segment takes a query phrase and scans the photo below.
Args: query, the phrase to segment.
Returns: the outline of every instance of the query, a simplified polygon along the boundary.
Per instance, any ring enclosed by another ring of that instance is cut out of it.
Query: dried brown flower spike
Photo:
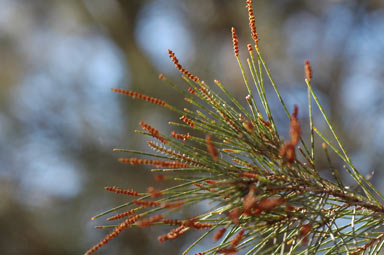
[[[294,162],[296,158],[295,146],[297,145],[300,139],[301,131],[301,130],[297,115],[298,115],[298,108],[295,104],[294,109],[294,111],[291,116],[290,123],[290,128],[289,132],[291,139],[289,142],[286,142],[281,146],[280,151],[280,156],[284,159],[283,164],[288,163],[290,164]]]
[[[301,133],[300,123],[299,123],[297,115],[298,115],[298,107],[296,104],[294,107],[294,111],[291,117],[290,124],[290,128],[289,132],[291,139],[291,144],[293,145],[297,145],[299,141]]]
[[[218,241],[224,234],[226,232],[226,228],[221,228],[223,229],[218,230],[213,237],[213,239],[214,241]]]
[[[207,149],[211,156],[214,161],[218,161],[219,158],[219,154],[214,145],[212,141],[212,136],[210,135],[206,135],[206,141]]]

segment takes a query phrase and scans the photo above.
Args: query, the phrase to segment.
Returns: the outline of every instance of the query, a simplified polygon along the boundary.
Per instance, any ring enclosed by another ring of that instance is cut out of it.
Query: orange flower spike
[[[141,215],[139,213],[138,215],[134,215],[127,219],[126,222],[130,224],[134,224],[140,217],[141,219]]]
[[[194,218],[190,218],[183,221],[183,226],[188,227],[193,227],[196,222],[196,221],[200,220],[196,217]]]
[[[116,93],[127,95],[133,98],[133,99],[137,98],[141,100],[149,102],[155,104],[165,107],[167,107],[169,106],[165,101],[149,96],[136,92],[128,90],[115,88],[112,88],[112,91]]]
[[[188,229],[183,226],[181,226],[177,228],[172,230],[169,233],[159,236],[158,239],[161,243],[162,242],[169,240],[174,239],[180,236],[185,233]]]
[[[215,242],[219,240],[224,234],[226,232],[226,228],[221,228],[223,229],[218,230],[213,237],[213,239]]]
[[[283,165],[287,162],[290,164],[293,163],[296,157],[295,149],[294,145],[290,142],[287,142],[281,146],[280,151],[280,155],[283,159],[284,160]]]
[[[290,124],[290,128],[289,133],[291,137],[291,144],[296,146],[299,141],[301,133],[301,129],[300,124],[297,117],[298,113],[298,107],[296,104],[294,107],[294,111],[291,116]]]
[[[109,234],[105,236],[105,238],[95,245],[84,254],[89,255],[93,253],[99,249],[101,247],[106,244],[111,240],[121,233],[124,229],[128,227],[136,221],[140,216],[141,215],[135,215],[126,220],[114,228]]]
[[[259,202],[257,206],[260,210],[271,210],[284,203],[285,201],[286,203],[286,199],[280,198],[262,198]]]
[[[206,135],[206,141],[207,149],[211,156],[214,161],[218,161],[219,158],[219,154],[214,145],[212,141],[212,136],[210,135]]]
[[[190,94],[195,94],[195,90],[191,87],[190,88],[189,86],[188,91]]]
[[[189,167],[189,165],[182,163],[178,161],[171,161],[151,160],[147,159],[127,158],[120,158],[117,160],[121,163],[125,163],[133,165],[140,164],[148,165],[152,165],[158,168],[160,167],[165,168],[165,167],[170,168],[185,168]]]
[[[188,71],[180,65],[178,60],[174,53],[170,50],[168,50],[169,56],[172,61],[177,69],[183,74],[187,77],[195,82],[199,82],[201,80],[196,76],[195,76]]]
[[[195,127],[195,125],[192,120],[188,118],[184,115],[179,118],[181,120],[188,125],[192,127]]]
[[[227,213],[228,218],[234,223],[237,224],[239,224],[239,218],[243,212],[244,211],[238,208],[232,210]]]
[[[140,164],[139,162],[140,162],[138,158],[120,158],[117,160],[121,163],[129,164],[133,165]]]
[[[196,222],[190,227],[192,227],[196,229],[208,229],[213,227],[213,224],[209,223],[204,223]]]
[[[182,226],[187,227],[191,227],[197,229],[205,229],[213,227],[213,224],[209,223],[206,223],[196,222],[200,219],[196,217],[195,217],[193,218],[192,218],[185,220],[182,222]]]
[[[241,241],[243,238],[243,236],[245,231],[243,228],[231,241],[231,246],[234,247],[238,245]]]
[[[233,26],[232,28],[231,32],[232,30],[233,46],[234,52],[236,57],[239,57],[239,48],[238,43],[239,43],[235,28]]]
[[[311,68],[309,60],[306,60],[305,63],[305,78],[309,81],[311,81],[312,77],[312,68]]]
[[[185,142],[189,137],[190,139],[190,135],[189,133],[185,134],[179,134],[174,131],[172,131],[171,134],[171,136],[177,139],[183,140]]]
[[[312,229],[312,225],[311,223],[307,223],[309,224],[302,225],[300,229],[300,232],[299,233],[301,238],[303,238],[303,242],[305,243],[307,242],[307,238],[309,234]]]
[[[246,2],[246,6],[248,10],[249,22],[249,26],[251,30],[251,34],[253,39],[254,40],[256,49],[258,49],[258,40],[259,42],[258,34],[256,31],[256,29],[255,18],[253,10],[252,2],[251,0],[247,0]]]
[[[147,207],[155,207],[160,205],[160,202],[155,201],[141,200],[133,200],[133,203],[140,206]]]
[[[161,207],[165,208],[172,209],[178,208],[184,205],[186,203],[183,201],[178,201],[174,202],[163,202],[161,203]]]
[[[163,234],[163,235],[158,236],[158,240],[161,244],[162,243],[168,240],[167,234]]]
[[[139,196],[141,195],[137,192],[131,189],[132,190],[121,189],[115,186],[111,187],[106,185],[105,190],[113,192],[118,194],[122,194],[134,196]]]
[[[180,236],[185,233],[188,229],[183,226],[181,226],[168,233],[168,238],[170,239],[174,239]]]
[[[164,138],[160,136],[160,132],[155,128],[154,128],[148,124],[142,121],[139,123],[143,130],[145,130],[149,132],[152,136],[156,138],[164,144],[165,144],[169,143]]]
[[[107,218],[107,221],[110,221],[120,219],[130,215],[136,211],[138,209],[134,208],[136,209],[132,209],[122,213],[116,215],[111,217]]]
[[[183,221],[175,219],[164,219],[161,221],[165,224],[173,226],[176,225],[180,226],[183,225]]]
[[[138,226],[143,227],[147,227],[154,223],[162,220],[163,218],[163,216],[161,215],[157,215],[153,216],[147,219],[142,220],[138,222],[137,223]]]
[[[291,144],[289,144],[287,150],[286,156],[288,163],[293,163],[295,161],[296,155],[295,149],[293,145]]]
[[[179,154],[174,152],[173,150],[167,149],[154,143],[150,141],[148,141],[147,144],[153,149],[163,153],[168,154],[187,162],[192,165],[197,166],[206,167],[204,164],[194,160],[190,158],[184,154]]]
[[[246,212],[250,211],[257,203],[257,201],[255,195],[255,188],[252,186],[250,189],[248,194],[244,197],[243,206]]]
[[[153,198],[157,198],[163,195],[161,191],[156,190],[152,187],[148,187],[147,191],[151,196]]]

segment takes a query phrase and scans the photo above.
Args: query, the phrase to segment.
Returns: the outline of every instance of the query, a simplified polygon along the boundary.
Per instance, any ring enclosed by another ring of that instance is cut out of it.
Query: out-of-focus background
[[[81,254],[103,237],[108,231],[95,230],[94,226],[104,223],[103,219],[93,222],[89,219],[97,213],[124,202],[126,198],[103,191],[104,185],[112,185],[144,191],[148,185],[156,185],[148,169],[117,164],[116,158],[123,155],[111,152],[114,147],[145,149],[145,138],[133,132],[142,119],[164,131],[169,133],[168,121],[177,120],[177,116],[155,106],[112,93],[111,88],[116,87],[134,90],[162,98],[171,104],[186,107],[186,102],[157,78],[160,72],[179,84],[184,83],[168,58],[167,48],[173,49],[183,66],[209,83],[218,78],[238,98],[242,101],[246,93],[232,50],[231,25],[237,27],[241,48],[241,57],[246,58],[246,44],[251,42],[245,1],[220,0],[1,0],[0,11],[0,248],[1,254]],[[384,2],[379,0],[325,0],[321,1],[289,0],[267,1],[258,0],[254,4],[258,31],[261,39],[260,46],[276,81],[291,108],[293,104],[299,104],[301,122],[307,121],[307,95],[303,67],[304,59],[310,59],[313,69],[313,83],[337,131],[359,169],[366,174],[376,171],[372,182],[382,191],[384,140]],[[169,243],[159,244],[156,237],[166,230],[132,229],[110,242],[101,254],[180,254],[196,235],[190,234]],[[271,91],[270,97],[275,106],[273,110],[283,120],[282,110]],[[317,110],[315,121],[319,129],[325,129]],[[319,158],[319,170],[326,167]]]

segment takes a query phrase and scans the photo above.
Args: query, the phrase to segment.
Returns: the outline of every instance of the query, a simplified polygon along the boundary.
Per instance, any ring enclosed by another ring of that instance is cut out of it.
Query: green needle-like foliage
[[[153,165],[159,180],[166,178],[180,181],[179,185],[162,190],[150,188],[144,193],[112,187],[105,187],[109,191],[134,196],[129,202],[98,215],[92,219],[120,211],[106,220],[123,220],[115,225],[100,226],[113,229],[102,241],[90,249],[86,254],[91,254],[127,228],[166,225],[172,226],[169,231],[158,237],[160,242],[169,241],[191,231],[203,231],[202,236],[183,253],[187,254],[203,238],[212,238],[212,248],[197,254],[379,254],[384,244],[384,232],[380,232],[384,211],[382,203],[383,197],[362,174],[357,171],[335,132],[311,86],[311,70],[308,60],[305,64],[309,111],[310,145],[306,145],[302,139],[297,106],[290,114],[260,52],[251,1],[247,2],[253,46],[248,45],[249,58],[246,62],[253,80],[248,81],[240,58],[236,31],[232,28],[232,34],[235,56],[238,62],[249,94],[244,101],[248,109],[231,95],[219,81],[215,81],[215,85],[209,85],[182,67],[173,52],[169,51],[171,59],[183,75],[187,88],[179,88],[161,74],[160,78],[180,92],[194,110],[180,110],[159,99],[123,89],[113,91],[156,104],[180,114],[180,122],[168,124],[186,128],[184,135],[173,132],[169,135],[163,134],[145,122],[140,122],[144,134],[153,138],[147,145],[156,152],[148,153],[122,149],[114,150],[137,156],[118,159],[121,163]],[[277,131],[266,94],[265,79],[269,80],[290,120],[289,132],[291,140],[283,141]],[[323,141],[323,149],[330,163],[329,171],[335,177],[333,182],[319,175],[314,162],[314,138],[315,132]],[[330,159],[328,147],[345,163],[345,169],[357,184],[355,189],[344,186]],[[312,109],[313,101],[318,107],[336,142],[332,144],[322,133],[313,126]],[[185,210],[203,202],[207,210],[189,219],[178,219],[173,216],[175,211]],[[212,88],[220,90],[224,98]]]

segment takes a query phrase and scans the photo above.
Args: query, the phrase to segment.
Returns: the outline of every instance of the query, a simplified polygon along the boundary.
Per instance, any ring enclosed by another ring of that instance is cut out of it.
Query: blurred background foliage
[[[104,221],[91,222],[90,218],[95,214],[125,201],[123,197],[105,192],[104,185],[112,185],[144,191],[148,185],[156,185],[148,169],[117,164],[116,160],[119,155],[111,152],[113,147],[121,147],[147,150],[144,138],[134,133],[140,120],[147,121],[166,133],[170,131],[167,122],[178,118],[163,109],[111,93],[111,88],[116,87],[134,90],[162,98],[171,104],[183,107],[187,106],[181,97],[157,79],[159,73],[164,73],[172,80],[181,84],[180,76],[168,59],[167,48],[172,49],[186,68],[207,82],[218,79],[240,100],[247,95],[233,54],[230,28],[235,25],[239,35],[242,58],[246,58],[246,44],[251,42],[245,3],[240,0],[49,0],[1,0],[0,17],[0,196],[0,249],[3,254],[81,254],[102,238],[106,231],[92,229]],[[261,39],[260,46],[276,81],[291,108],[294,103],[299,105],[301,122],[307,121],[307,97],[303,71],[304,59],[310,59],[314,72],[313,83],[335,126],[357,166],[366,174],[375,171],[373,182],[382,191],[384,139],[383,89],[384,71],[384,2],[380,0],[287,0],[265,1],[254,1],[256,21]],[[105,254],[177,254],[191,242],[191,234],[167,244],[158,244],[157,237],[162,230],[133,229],[126,232],[110,243]],[[275,113],[284,121],[282,109],[276,105]],[[318,160],[319,172],[327,166],[319,156]],[[320,129],[324,126],[317,117],[314,124]],[[275,100],[270,92],[271,101]]]

